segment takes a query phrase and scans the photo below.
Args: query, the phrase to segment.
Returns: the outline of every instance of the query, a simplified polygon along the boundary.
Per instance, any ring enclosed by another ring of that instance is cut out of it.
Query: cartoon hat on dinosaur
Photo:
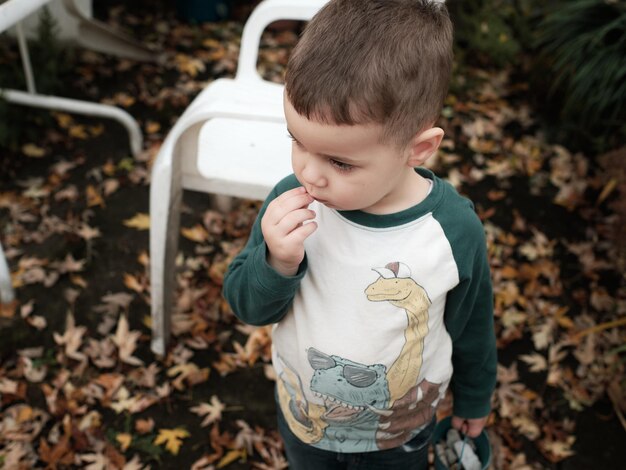
[[[402,279],[411,277],[411,272],[409,267],[405,264],[401,262],[396,261],[386,264],[384,268],[371,268],[375,271],[382,277],[386,279],[398,278]]]

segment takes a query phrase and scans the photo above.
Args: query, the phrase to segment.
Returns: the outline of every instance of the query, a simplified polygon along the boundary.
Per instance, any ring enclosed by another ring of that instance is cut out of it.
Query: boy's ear
[[[437,127],[433,127],[415,135],[411,140],[406,150],[408,155],[407,163],[412,167],[422,166],[437,150],[440,145],[444,135],[443,129]]]

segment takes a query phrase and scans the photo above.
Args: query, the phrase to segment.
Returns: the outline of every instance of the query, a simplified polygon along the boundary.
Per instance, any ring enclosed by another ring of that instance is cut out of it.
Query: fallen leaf
[[[121,314],[119,319],[117,329],[115,334],[112,338],[113,341],[118,348],[119,357],[122,362],[133,365],[143,365],[143,361],[132,355],[137,346],[137,341],[141,335],[141,332],[137,331],[129,331],[129,326],[125,315]]]
[[[132,435],[127,433],[118,433],[115,438],[116,440],[120,445],[120,449],[125,452],[130,446],[130,445],[132,441]]]
[[[153,419],[152,418],[148,418],[146,419],[138,419],[135,424],[135,431],[140,434],[146,434],[152,432],[154,428],[155,423]]]
[[[181,233],[184,237],[188,239],[199,243],[207,241],[208,237],[208,233],[206,229],[199,224],[197,224],[193,227],[189,228],[182,228]]]
[[[177,428],[173,429],[160,429],[158,434],[154,441],[155,445],[161,445],[165,444],[165,448],[174,455],[178,455],[183,442],[183,439],[189,437],[190,435],[185,429],[181,428]]]
[[[179,390],[183,390],[185,387],[183,381],[190,385],[194,385],[208,380],[209,372],[209,368],[203,368],[201,369],[193,363],[187,363],[185,364],[180,364],[168,369],[167,374],[170,377],[177,376],[173,383],[174,387]]]
[[[539,372],[547,370],[547,362],[544,356],[537,353],[528,354],[520,355],[519,357],[521,360],[529,365],[529,370],[532,372]]]
[[[96,206],[105,207],[104,200],[96,188],[92,185],[88,185],[86,189],[87,205],[89,207],[94,207]]]
[[[66,319],[66,327],[63,335],[54,332],[53,337],[56,343],[61,346],[64,346],[64,351],[66,356],[76,360],[83,361],[87,359],[86,355],[79,351],[82,344],[83,336],[87,329],[83,326],[76,326],[73,314],[68,312]]]
[[[214,422],[221,420],[222,416],[222,412],[225,410],[225,406],[219,399],[215,394],[210,398],[211,404],[205,402],[201,403],[197,406],[191,408],[191,411],[200,416],[204,416],[204,420],[202,421],[201,426],[204,427]]]
[[[150,227],[150,218],[149,214],[143,213],[138,213],[130,219],[124,220],[124,225],[128,227],[137,229],[138,230],[148,230]]]
[[[28,157],[33,158],[39,158],[44,157],[46,153],[45,149],[41,148],[34,144],[29,143],[22,146],[22,153]]]
[[[143,292],[145,288],[144,287],[140,281],[134,276],[130,274],[126,273],[124,273],[124,285],[128,288],[134,291],[139,293]]]
[[[234,449],[227,452],[225,456],[218,462],[217,467],[218,469],[223,468],[240,459],[245,462],[247,454],[245,449]]]

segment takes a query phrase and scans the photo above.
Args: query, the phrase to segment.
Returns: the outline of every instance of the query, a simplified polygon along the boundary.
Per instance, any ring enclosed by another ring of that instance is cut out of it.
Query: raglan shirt
[[[306,443],[322,449],[341,452],[364,452],[384,449],[407,442],[429,423],[448,386],[452,389],[455,416],[477,418],[488,415],[496,374],[496,355],[491,285],[483,227],[470,202],[429,170],[415,169],[432,183],[432,190],[420,204],[397,213],[380,216],[359,211],[336,211],[314,201],[310,206],[316,213],[317,230],[305,240],[305,258],[294,276],[282,276],[267,263],[267,249],[259,223],[269,203],[282,193],[300,185],[293,174],[281,181],[267,198],[254,225],[246,247],[232,262],[224,280],[224,295],[239,319],[253,325],[273,324],[273,364],[276,369],[278,404],[292,432]]]

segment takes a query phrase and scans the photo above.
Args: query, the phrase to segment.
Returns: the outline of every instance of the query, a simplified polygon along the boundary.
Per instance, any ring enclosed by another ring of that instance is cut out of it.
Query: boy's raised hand
[[[267,262],[277,271],[286,276],[296,275],[299,266],[304,258],[304,240],[316,230],[317,226],[315,222],[304,223],[315,218],[315,212],[307,208],[314,199],[307,193],[304,187],[298,187],[284,193],[279,196],[269,204],[261,221],[261,229],[268,248]]]

